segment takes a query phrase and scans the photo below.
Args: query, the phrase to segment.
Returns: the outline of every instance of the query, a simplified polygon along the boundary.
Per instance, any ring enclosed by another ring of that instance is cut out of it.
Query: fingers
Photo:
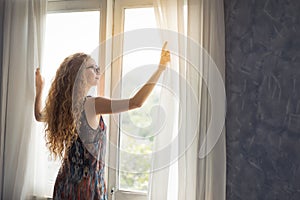
[[[165,41],[162,48],[162,52],[161,55],[164,56],[169,56],[170,53],[168,49],[167,51],[166,48],[168,42],[166,41]]]
[[[164,53],[165,56],[170,56],[170,51],[169,50],[165,50]]]
[[[162,50],[165,50],[168,42],[166,40],[163,45]]]
[[[168,62],[170,62],[170,52],[171,51],[167,50],[166,46],[167,48],[167,43],[169,42],[165,41],[162,48],[160,63],[160,67],[164,66],[163,67],[164,70]]]
[[[35,74],[39,74],[40,76],[41,72],[41,71],[39,67],[37,68],[36,69]]]
[[[162,50],[161,56],[166,57],[170,57],[170,51],[168,50],[164,50],[163,52]]]
[[[44,81],[44,77],[42,77],[41,72],[39,67],[38,68],[37,67],[35,72],[36,80],[39,80]]]

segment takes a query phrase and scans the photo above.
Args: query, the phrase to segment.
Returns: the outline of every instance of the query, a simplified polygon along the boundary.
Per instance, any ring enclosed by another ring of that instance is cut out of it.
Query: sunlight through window
[[[152,132],[147,128],[152,122],[151,116],[149,115],[152,107],[158,103],[159,99],[158,100],[160,88],[159,87],[155,87],[152,93],[141,108],[124,113],[121,114],[120,153],[120,162],[119,186],[121,190],[147,192],[148,187],[149,173],[131,173],[140,171],[147,172],[150,170],[151,164],[149,156],[143,157],[136,157],[135,155],[151,154],[153,142],[151,136]],[[135,88],[135,92],[129,88],[136,87],[137,78],[143,78],[136,76],[139,67],[149,67],[149,71],[144,72],[145,77],[149,77],[155,71],[158,66],[160,55],[160,50],[140,50],[123,55],[122,77],[135,73],[135,78],[128,80],[125,77],[125,82],[122,83],[122,96],[125,98],[133,95],[139,88]],[[157,28],[153,7],[147,8],[135,8],[125,9],[124,32],[131,31],[135,29],[150,28]],[[124,50],[127,44],[133,41],[127,41],[125,36],[124,43]],[[160,39],[160,35],[152,36]],[[146,82],[147,80],[142,81]]]

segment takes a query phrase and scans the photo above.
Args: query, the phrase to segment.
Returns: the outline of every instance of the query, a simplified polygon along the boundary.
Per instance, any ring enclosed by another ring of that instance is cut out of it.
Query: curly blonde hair
[[[45,117],[45,135],[47,146],[54,158],[58,157],[62,158],[65,153],[71,146],[74,140],[76,140],[78,136],[78,127],[82,110],[83,110],[83,101],[86,90],[86,81],[82,72],[86,61],[91,58],[89,55],[82,53],[76,53],[64,59],[57,71],[54,79],[52,83],[47,97],[44,111]]]

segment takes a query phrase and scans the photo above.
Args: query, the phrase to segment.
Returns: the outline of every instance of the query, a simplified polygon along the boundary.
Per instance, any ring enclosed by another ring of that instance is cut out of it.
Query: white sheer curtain
[[[47,0],[6,0],[4,12],[4,24],[3,63],[2,61],[3,71],[2,75],[1,114],[1,159],[2,169],[0,173],[1,183],[1,199],[28,199],[33,195],[34,175],[34,142],[35,137],[33,111],[33,104],[35,95],[34,76],[35,67],[40,66],[42,58],[42,43],[44,35],[44,27]]]
[[[156,136],[152,167],[153,172],[150,182],[149,199],[196,200],[225,200],[226,169],[225,131],[224,127],[225,117],[225,89],[224,85],[225,65],[225,44],[224,17],[223,0],[155,0],[155,8],[157,19],[161,28],[169,30],[161,31],[163,39],[169,41],[169,48],[172,54],[169,72],[165,74],[163,84],[174,92],[179,104],[174,102],[174,95],[168,95],[166,91],[162,89],[161,104],[166,113],[165,125]]]

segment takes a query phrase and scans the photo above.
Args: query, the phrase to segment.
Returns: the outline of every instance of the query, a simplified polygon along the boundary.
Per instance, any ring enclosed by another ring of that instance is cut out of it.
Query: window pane
[[[47,14],[47,20],[45,48],[45,55],[43,71],[50,77],[53,77],[57,69],[64,58],[74,53],[81,52],[90,54],[97,46],[99,42],[99,37],[100,11],[90,11],[88,12],[77,12],[59,13]]]
[[[150,114],[152,107],[156,104],[158,104],[159,87],[155,87],[155,89],[141,108],[124,113],[121,114],[120,135],[120,162],[119,186],[121,190],[138,191],[146,192],[148,188],[149,173],[150,167],[150,154],[152,150],[152,135],[153,133],[149,128],[152,122]],[[157,69],[160,56],[160,51],[151,50],[142,50],[134,51],[123,56],[122,77],[122,96],[126,98],[133,95],[139,88],[138,87],[137,82],[145,83],[154,71]],[[157,28],[153,7],[149,8],[139,8],[125,9],[124,32],[144,28]],[[132,41],[126,41],[125,37],[124,45],[126,50],[126,45]],[[139,76],[140,72],[144,75]],[[133,173],[135,172],[143,172],[141,173]],[[159,35],[154,37],[159,37]]]

